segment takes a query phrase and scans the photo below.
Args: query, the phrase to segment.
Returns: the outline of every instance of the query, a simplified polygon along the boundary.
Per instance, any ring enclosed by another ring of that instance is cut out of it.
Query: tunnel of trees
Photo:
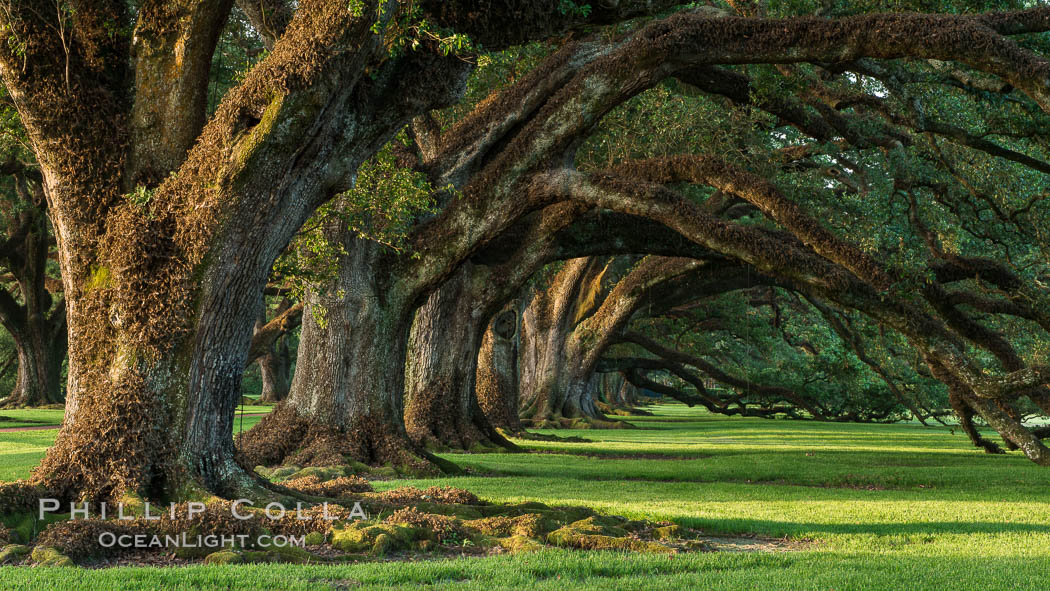
[[[233,0],[59,2],[42,12],[35,0],[11,0],[0,14],[4,128],[0,166],[0,406],[66,405],[62,430],[30,481],[0,486],[0,499],[16,504],[35,495],[97,501],[123,497],[181,501],[196,495],[319,498],[268,483],[255,468],[384,464],[408,475],[459,470],[434,452],[448,449],[521,451],[513,441],[547,428],[628,428],[647,401],[663,396],[719,414],[807,420],[954,423],[989,454],[1016,450],[1042,466],[1050,463],[1039,419],[1050,416],[1050,8],[1018,2],[680,2],[660,0],[606,2]],[[276,406],[257,426],[234,439],[234,416],[247,389]],[[983,424],[999,432],[1001,443],[980,435]]]

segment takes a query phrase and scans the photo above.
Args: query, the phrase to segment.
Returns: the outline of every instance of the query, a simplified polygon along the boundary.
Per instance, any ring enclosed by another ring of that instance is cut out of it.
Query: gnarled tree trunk
[[[389,268],[393,256],[385,245],[353,237],[338,219],[328,223],[324,231],[332,244],[340,244],[346,252],[339,255],[337,274],[324,289],[307,292],[297,366],[288,398],[252,429],[238,438],[239,455],[249,465],[271,465],[284,462],[300,465],[331,465],[353,460],[375,465],[390,464],[412,471],[431,470],[436,459],[418,449],[408,436],[402,416],[406,352],[414,295],[398,282],[395,270],[382,277],[374,269]]]
[[[514,433],[523,430],[518,414],[519,399],[518,376],[518,314],[513,302],[492,319],[483,337],[481,346],[478,352],[476,379],[476,391],[479,405],[492,426]]]
[[[11,286],[10,291],[0,287],[0,325],[10,333],[14,341],[17,372],[14,388],[6,397],[0,398],[0,406],[14,407],[37,406],[63,403],[64,397],[61,370],[67,349],[66,312],[64,300],[55,301],[51,291],[60,289],[47,276],[46,267],[52,242],[45,210],[43,189],[38,179],[27,178],[36,175],[19,163],[10,162],[1,166],[10,169],[17,199],[3,206],[12,208],[0,217],[7,222],[6,232],[0,233],[0,266],[10,273],[0,281]]]
[[[287,337],[282,337],[277,340],[273,350],[267,353],[258,361],[261,379],[261,393],[258,401],[265,403],[277,403],[286,398],[290,391],[291,369],[292,371],[291,355]]]
[[[609,261],[593,257],[570,260],[554,277],[549,287],[536,293],[522,315],[521,382],[522,416],[528,417],[535,427],[556,418],[599,417],[586,387],[587,376],[579,364],[580,358],[570,352],[572,332],[580,319],[591,312],[602,287],[601,283]]]
[[[464,449],[494,444],[509,448],[515,447],[496,432],[479,406],[475,388],[477,362],[482,334],[488,321],[489,305],[477,299],[480,286],[476,284],[483,272],[475,273],[475,265],[467,261],[417,310],[412,328],[406,368],[406,399],[405,420],[408,433],[416,442],[427,447],[442,448],[448,446]]]
[[[69,395],[63,428],[33,479],[63,497],[105,498],[133,492],[153,499],[180,495],[198,485],[222,496],[260,490],[261,481],[236,463],[232,439],[233,417],[261,295],[274,261],[316,207],[351,185],[353,172],[417,114],[446,104],[461,92],[468,64],[423,51],[391,60],[379,34],[393,14],[375,20],[376,3],[365,3],[360,14],[343,4],[314,0],[298,2],[296,17],[268,55],[227,96],[204,126],[209,73],[214,47],[233,0],[218,2],[187,2],[165,8],[150,2],[133,16],[123,2],[78,8],[73,24],[53,21],[66,18],[63,11],[39,11],[18,1],[0,17],[29,41],[23,56],[0,49],[4,82],[14,98],[40,165],[57,239],[70,327]],[[52,41],[53,30],[75,25],[78,42],[65,51]],[[134,56],[130,36],[99,25],[112,22],[119,32],[130,28],[136,16]]]
[[[10,395],[0,401],[3,406],[12,407],[31,407],[52,404],[62,404],[64,400],[64,391],[62,379],[62,366],[65,358],[67,337],[65,323],[61,319],[65,314],[64,305],[45,318],[38,314],[36,319],[28,321],[22,329],[14,330],[7,326],[15,341],[18,367],[15,385]]]
[[[534,425],[553,426],[573,423],[562,420],[584,418],[588,424],[603,426],[624,426],[609,420],[596,408],[589,383],[599,360],[619,332],[644,303],[655,302],[666,305],[680,297],[679,290],[698,274],[708,272],[707,265],[703,261],[664,257],[648,257],[630,268],[633,258],[620,258],[609,261],[592,258],[569,261],[555,276],[549,289],[537,295],[523,313],[521,376],[522,418],[528,418]]]

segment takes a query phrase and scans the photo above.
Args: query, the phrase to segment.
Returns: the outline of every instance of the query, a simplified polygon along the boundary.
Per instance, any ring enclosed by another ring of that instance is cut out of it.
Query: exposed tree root
[[[521,429],[522,430],[511,432],[512,431],[501,430],[502,434],[507,437],[530,441],[553,441],[579,443],[591,443],[593,440],[575,436],[563,437],[547,434],[535,433]]]
[[[424,424],[412,420],[410,415],[406,415],[406,425],[410,438],[419,446],[425,449],[434,451],[461,450],[473,452],[494,451],[518,452],[520,449],[489,424],[479,410],[478,421],[457,415],[449,417],[446,421],[428,421]]]
[[[433,475],[443,472],[458,473],[458,467],[416,446],[406,437],[363,422],[345,430],[337,429],[300,416],[290,406],[280,405],[257,425],[237,438],[238,462],[245,466],[272,466],[286,464],[301,466],[322,466],[345,465],[351,462],[359,462],[372,466],[391,466],[401,473],[412,475]]]
[[[523,417],[520,423],[531,429],[627,429],[638,428],[634,425],[623,420],[613,420],[603,416],[597,417],[580,417],[572,418],[561,416],[548,416],[550,417],[528,419]]]

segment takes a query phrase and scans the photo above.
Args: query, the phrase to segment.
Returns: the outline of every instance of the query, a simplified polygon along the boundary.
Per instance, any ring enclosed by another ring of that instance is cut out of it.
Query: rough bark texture
[[[805,287],[811,294],[830,299],[843,306],[860,310],[907,336],[917,348],[943,367],[965,387],[967,401],[1002,434],[1019,446],[1031,460],[1041,464],[1050,464],[1050,452],[1018,421],[989,400],[1047,383],[1047,368],[1032,367],[995,378],[984,378],[973,360],[965,353],[959,337],[940,320],[909,304],[880,297],[876,285],[884,284],[886,273],[878,263],[820,230],[813,220],[806,218],[767,183],[745,181],[746,174],[736,170],[726,186],[735,185],[734,192],[757,205],[791,229],[809,237],[821,257],[799,243],[794,245],[752,229],[726,223],[685,202],[680,196],[662,187],[620,177],[599,177],[598,184],[571,190],[581,201],[631,213],[647,212],[664,219],[668,226],[691,236],[696,242],[740,259],[763,271]],[[705,181],[720,187],[728,180],[721,172],[727,170],[721,163]],[[554,186],[569,187],[573,181],[557,180]]]
[[[612,426],[595,405],[589,385],[598,362],[615,337],[640,307],[649,302],[661,300],[675,291],[679,281],[702,268],[705,263],[695,260],[652,257],[643,260],[627,272],[632,259],[605,260],[593,257],[569,261],[554,277],[549,288],[537,295],[525,310],[522,321],[521,384],[522,414],[534,425],[545,425],[565,419],[585,418],[587,423]]]
[[[487,319],[488,306],[474,299],[473,264],[465,262],[456,273],[428,298],[427,302],[417,310],[411,333],[406,369],[406,398],[405,421],[409,435],[418,443],[427,447],[441,448],[447,446],[468,449],[481,445],[497,444],[509,448],[514,447],[496,432],[479,406],[475,384],[479,344]]]
[[[351,184],[354,170],[415,115],[446,104],[460,89],[466,67],[455,57],[438,57],[434,46],[390,60],[384,38],[399,2],[365,2],[359,14],[342,2],[303,0],[273,51],[228,94],[207,126],[201,113],[215,39],[231,2],[141,2],[135,14],[123,0],[75,3],[74,10],[40,11],[38,0],[11,0],[0,15],[11,41],[0,47],[0,72],[39,162],[59,247],[71,340],[67,414],[63,428],[35,478],[65,495],[100,497],[134,491],[152,497],[174,492],[188,478],[215,492],[231,494],[256,482],[233,461],[232,416],[263,286],[276,256],[317,206]],[[588,130],[608,111],[671,74],[714,64],[856,61],[865,58],[953,59],[1008,81],[1043,107],[1050,108],[1050,63],[1002,36],[1050,28],[1050,9],[1039,7],[1025,12],[987,15],[875,15],[843,19],[716,19],[702,11],[687,11],[650,24],[625,40],[571,43],[512,92],[496,97],[439,143],[448,166],[437,176],[465,188],[463,197],[445,196],[442,212],[412,233],[413,251],[427,262],[401,272],[412,288],[385,294],[380,310],[362,300],[365,330],[402,337],[381,345],[375,360],[358,354],[368,375],[391,370],[407,336],[409,311],[468,255],[524,215],[570,193],[579,202],[657,219],[706,246],[769,271],[779,270],[844,306],[859,309],[901,331],[966,384],[975,408],[1035,460],[1050,464],[1050,452],[990,400],[1014,396],[1050,381],[1050,367],[1032,367],[986,378],[943,323],[904,303],[881,298],[880,268],[829,238],[764,185],[740,195],[809,245],[809,250],[707,217],[657,189],[608,175],[584,180],[561,169]],[[436,23],[473,34],[491,48],[571,30],[591,20],[552,9],[554,3],[489,3],[422,3]],[[662,2],[620,2],[593,11],[598,22],[663,8]],[[360,406],[363,416],[381,416],[400,400],[401,390]],[[347,381],[369,385],[390,379],[371,376]],[[330,376],[317,367],[319,382]]]
[[[39,162],[58,241],[71,336],[68,403],[64,427],[34,478],[59,494],[104,497],[130,491],[154,498],[175,494],[189,481],[224,495],[259,484],[233,461],[233,415],[260,297],[275,258],[314,209],[349,183],[352,172],[416,114],[444,104],[462,88],[464,64],[426,51],[389,61],[370,6],[357,18],[338,3],[300,2],[295,20],[267,57],[228,94],[208,124],[200,129],[215,30],[225,18],[229,3],[145,3],[138,14],[143,46],[132,74],[126,69],[129,37],[111,32],[131,25],[124,3],[105,3],[52,18],[18,2],[2,18],[27,43],[24,55],[2,54],[4,80],[18,108]],[[51,41],[51,32],[62,27],[76,32],[69,52]]]
[[[328,223],[325,234],[346,251],[339,256],[337,276],[321,291],[308,292],[296,368],[289,397],[274,412],[237,440],[241,456],[247,465],[270,465],[287,462],[303,465],[330,465],[352,460],[375,465],[390,463],[407,470],[420,471],[432,468],[430,455],[420,453],[408,436],[403,422],[405,361],[413,299],[393,277],[382,277],[373,272],[390,256],[385,245],[352,237],[337,219]]]
[[[602,279],[608,261],[593,257],[571,260],[555,275],[547,289],[537,292],[522,314],[522,342],[520,368],[521,416],[527,417],[534,427],[560,417],[575,418],[582,416],[600,418],[584,385],[589,376],[582,375],[578,356],[574,357],[572,334],[578,321],[592,312],[602,286]]]
[[[482,410],[492,425],[512,433],[521,431],[523,428],[518,416],[519,398],[517,361],[518,357],[519,317],[515,306],[516,302],[512,302],[492,319],[483,337],[477,360],[476,383],[477,397]]]
[[[251,350],[259,348],[263,351],[256,361],[259,366],[262,387],[259,401],[265,403],[276,403],[287,397],[290,389],[292,366],[291,354],[288,343],[288,330],[291,326],[283,326],[280,334],[271,339],[266,337],[266,343],[259,343],[261,337],[267,335],[267,324],[265,310],[257,321]],[[275,311],[276,319],[284,319],[287,324],[291,324],[288,313],[293,307],[290,301],[285,297],[278,305]],[[301,320],[301,305],[299,311],[297,325]]]

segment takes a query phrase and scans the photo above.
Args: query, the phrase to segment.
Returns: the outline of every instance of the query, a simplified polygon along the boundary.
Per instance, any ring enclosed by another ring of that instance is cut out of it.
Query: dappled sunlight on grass
[[[692,588],[775,589],[1044,589],[1050,573],[1050,470],[1036,466],[1017,453],[992,457],[970,447],[965,437],[942,426],[868,425],[716,417],[678,404],[653,406],[656,418],[630,418],[637,430],[545,431],[559,436],[582,436],[595,441],[587,443],[519,441],[534,454],[442,454],[470,471],[466,476],[374,482],[378,490],[405,486],[448,485],[465,488],[490,501],[535,501],[564,505],[587,505],[611,514],[676,522],[714,534],[751,534],[806,542],[799,552],[682,554],[672,558],[604,552],[544,551],[538,554],[416,562],[384,562],[342,566],[301,566],[279,565],[68,571],[58,574],[69,588],[109,588],[117,581],[126,589],[191,588],[214,589],[413,589],[426,584],[445,589],[667,589]],[[27,475],[55,434],[55,430],[0,434],[1,479]],[[0,581],[16,588],[51,589],[54,581],[44,569],[7,569]],[[244,417],[246,429],[259,417]]]

